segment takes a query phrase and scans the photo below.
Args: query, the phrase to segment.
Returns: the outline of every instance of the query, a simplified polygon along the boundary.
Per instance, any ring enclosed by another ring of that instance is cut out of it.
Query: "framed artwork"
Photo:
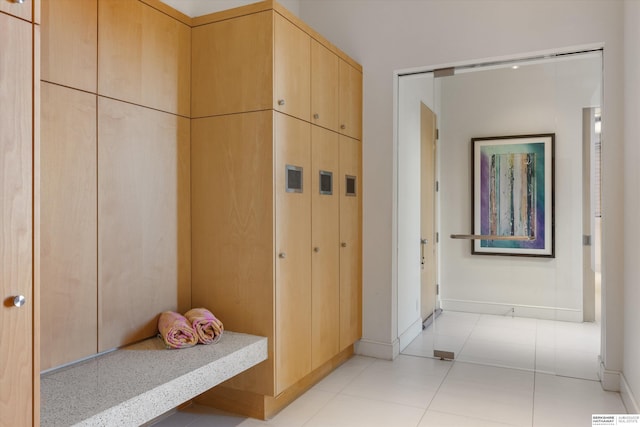
[[[472,254],[554,257],[554,151],[555,133],[534,135],[489,137],[472,139],[473,177],[473,210],[472,214],[474,234],[485,236],[499,236],[503,239],[472,240]]]

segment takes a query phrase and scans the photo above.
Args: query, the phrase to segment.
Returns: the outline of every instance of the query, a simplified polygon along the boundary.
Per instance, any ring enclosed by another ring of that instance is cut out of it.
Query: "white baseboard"
[[[400,352],[404,350],[422,331],[422,321],[420,317],[417,318],[415,322],[408,327],[398,338],[399,344],[399,350]]]
[[[601,384],[603,389],[607,391],[611,391],[620,392],[620,380],[621,376],[620,372],[616,371],[607,370],[601,361],[599,375]]]
[[[359,355],[377,358],[387,360],[393,360],[399,353],[399,342],[397,339],[392,343],[386,343],[369,340],[363,338],[355,343],[355,353]]]
[[[623,374],[620,374],[620,391],[623,402],[629,414],[640,414],[640,405],[638,399],[637,401]]]
[[[517,304],[512,304],[493,302],[476,301],[449,299],[441,299],[441,305],[443,310],[499,315],[512,315],[516,317],[522,317],[573,322],[583,322],[583,310],[575,309],[541,306],[536,306]]]

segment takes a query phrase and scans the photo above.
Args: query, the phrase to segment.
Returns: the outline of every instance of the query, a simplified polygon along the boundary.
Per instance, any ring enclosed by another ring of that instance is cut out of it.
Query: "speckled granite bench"
[[[225,331],[220,342],[212,345],[198,345],[189,349],[167,350],[160,339],[153,338],[44,375],[41,379],[41,426],[137,426],[154,419],[222,382],[267,359],[267,338]]]

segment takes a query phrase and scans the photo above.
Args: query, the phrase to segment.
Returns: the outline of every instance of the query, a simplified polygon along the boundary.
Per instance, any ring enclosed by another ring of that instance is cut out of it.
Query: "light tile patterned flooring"
[[[260,421],[222,413],[206,407],[193,405],[157,423],[156,427],[198,427],[209,426],[232,427],[272,426],[277,427],[343,427],[510,426],[550,427],[559,426],[591,426],[591,414],[600,413],[618,414],[626,412],[618,393],[603,391],[598,381],[580,378],[593,376],[597,365],[590,362],[594,348],[592,326],[535,320],[446,312],[440,317],[432,330],[426,330],[393,361],[354,356],[269,421]],[[434,340],[456,352],[456,361],[442,361],[420,356],[431,353],[430,343]],[[584,358],[585,362],[576,362],[576,358]]]

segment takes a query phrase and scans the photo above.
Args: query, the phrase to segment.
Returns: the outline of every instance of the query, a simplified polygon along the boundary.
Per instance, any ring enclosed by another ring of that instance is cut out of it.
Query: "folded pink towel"
[[[209,344],[217,342],[222,336],[224,328],[222,322],[215,317],[210,311],[204,308],[194,308],[185,313],[185,316],[197,334],[198,340],[201,344]]]
[[[160,314],[158,325],[159,334],[168,348],[185,348],[194,346],[199,342],[195,332],[186,318],[178,313],[170,311],[167,311]]]

